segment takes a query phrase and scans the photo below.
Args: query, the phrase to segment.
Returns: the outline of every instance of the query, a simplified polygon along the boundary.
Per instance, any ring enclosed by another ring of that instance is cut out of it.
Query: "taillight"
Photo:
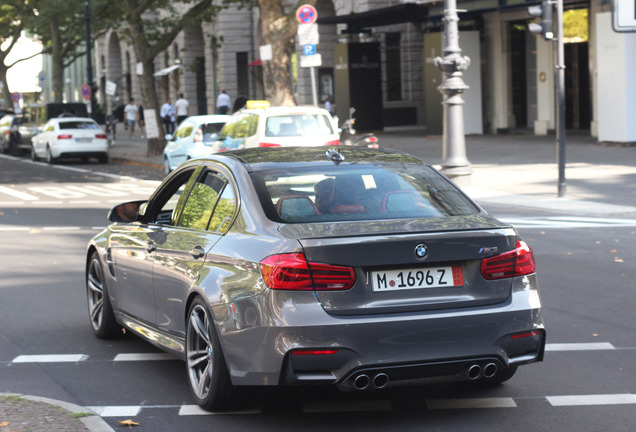
[[[515,340],[519,339],[523,339],[525,338],[539,336],[542,332],[538,330],[533,330],[535,331],[532,331],[521,333],[511,335],[510,338]]]
[[[532,250],[524,241],[519,240],[516,245],[516,249],[511,251],[488,258],[482,260],[481,267],[481,273],[484,278],[490,280],[514,277],[530,274],[536,272],[536,267]]]
[[[282,144],[273,143],[269,143],[261,142],[260,144],[259,142],[259,147],[280,147],[281,145]]]
[[[333,140],[325,143],[326,146],[338,146],[340,145],[340,141],[338,140]]]
[[[260,262],[260,269],[266,284],[270,289],[283,290],[347,290],[353,286],[356,279],[354,269],[350,267],[338,266],[328,264],[307,262],[303,254],[292,253],[290,254],[282,254],[269,256]]]
[[[335,349],[318,349],[310,350],[302,349],[292,350],[292,355],[330,355],[337,354],[339,350]]]
[[[70,134],[60,134],[62,135],[58,135],[57,138],[58,140],[65,139],[71,139],[72,137],[72,135]]]
[[[199,143],[203,141],[203,134],[201,128],[198,128],[195,133],[194,139],[194,143],[195,142]]]
[[[100,139],[107,139],[107,135],[105,134],[97,134],[95,137],[95,138]]]

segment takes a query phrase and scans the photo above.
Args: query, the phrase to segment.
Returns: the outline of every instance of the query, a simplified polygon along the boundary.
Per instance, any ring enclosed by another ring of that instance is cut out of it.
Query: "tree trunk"
[[[59,103],[64,101],[63,95],[64,85],[64,61],[62,49],[62,43],[58,21],[56,17],[52,17],[49,27],[51,32],[52,49],[51,53],[52,69],[52,94],[53,102],[57,102]]]
[[[262,37],[262,45],[272,45],[272,60],[263,62],[263,79],[265,95],[272,105],[285,106],[295,105],[292,85],[291,56],[295,47],[295,37],[298,27],[298,23],[296,19],[296,12],[299,6],[303,4],[314,5],[316,0],[300,0],[292,9],[289,14],[285,14],[282,4],[282,0],[259,0]]]
[[[7,72],[8,68],[4,65],[3,61],[0,65],[0,82],[3,84],[2,89],[2,97],[4,100],[4,104],[6,108],[13,108],[13,102],[11,96],[11,92],[8,85],[7,80]]]
[[[159,131],[159,138],[148,139],[147,154],[150,156],[158,155],[162,153],[165,143],[164,137],[165,133],[163,126],[163,122],[160,116],[160,106],[156,89],[154,73],[154,63],[153,58],[146,58],[141,59],[143,66],[143,74],[140,78],[141,90],[145,108],[155,109],[155,116]]]

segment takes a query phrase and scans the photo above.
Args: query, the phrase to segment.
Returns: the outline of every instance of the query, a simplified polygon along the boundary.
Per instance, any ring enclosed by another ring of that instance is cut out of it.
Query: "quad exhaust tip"
[[[498,371],[498,367],[496,363],[492,362],[488,362],[482,369],[482,366],[478,364],[473,364],[467,367],[465,371],[466,377],[470,380],[476,380],[483,377],[487,379],[494,378]]]

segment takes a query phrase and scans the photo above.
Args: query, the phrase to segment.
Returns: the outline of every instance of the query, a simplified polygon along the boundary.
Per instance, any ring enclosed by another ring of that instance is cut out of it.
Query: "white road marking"
[[[21,355],[13,359],[11,363],[48,363],[71,362],[78,362],[87,360],[89,357],[88,355],[78,354],[54,354],[52,355]]]
[[[551,396],[545,397],[552,406],[579,406],[602,405],[611,405],[636,404],[636,395],[632,394],[602,394],[600,395],[579,395],[557,396]]]
[[[629,227],[636,227],[636,219],[599,218],[580,217],[570,216],[563,216],[559,217],[531,218],[504,217],[500,219],[501,221],[512,225],[517,228],[600,228]]]
[[[426,404],[429,409],[466,409],[489,408],[514,408],[518,406],[513,399],[505,397],[507,398],[481,398],[459,399],[427,399]]]
[[[179,410],[179,416],[202,415],[222,415],[245,414],[259,414],[262,412],[261,409],[253,409],[232,411],[220,412],[218,413],[206,411],[201,408],[197,405],[182,405]]]
[[[90,406],[86,407],[97,414],[102,417],[133,417],[138,415],[141,410],[142,406]]]
[[[617,349],[610,343],[606,342],[601,342],[597,343],[558,343],[546,344],[545,351],[572,351],[595,350],[613,350]]]
[[[15,190],[4,186],[0,186],[0,193],[2,193],[25,201],[29,201],[38,200],[38,198],[32,195]]]
[[[115,356],[114,361],[143,361],[166,360],[177,360],[177,358],[167,353],[125,353],[123,354],[119,354]]]

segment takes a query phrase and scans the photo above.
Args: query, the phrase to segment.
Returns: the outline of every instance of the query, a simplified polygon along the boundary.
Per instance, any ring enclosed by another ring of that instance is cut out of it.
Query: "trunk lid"
[[[325,224],[300,224],[281,227],[281,232],[297,235],[308,261],[312,262],[355,267],[357,281],[351,289],[344,291],[316,291],[316,295],[325,311],[334,315],[353,315],[428,311],[481,306],[503,302],[511,295],[512,279],[486,280],[480,274],[481,259],[515,249],[517,237],[515,230],[486,215],[444,218],[436,220],[383,221]]]

